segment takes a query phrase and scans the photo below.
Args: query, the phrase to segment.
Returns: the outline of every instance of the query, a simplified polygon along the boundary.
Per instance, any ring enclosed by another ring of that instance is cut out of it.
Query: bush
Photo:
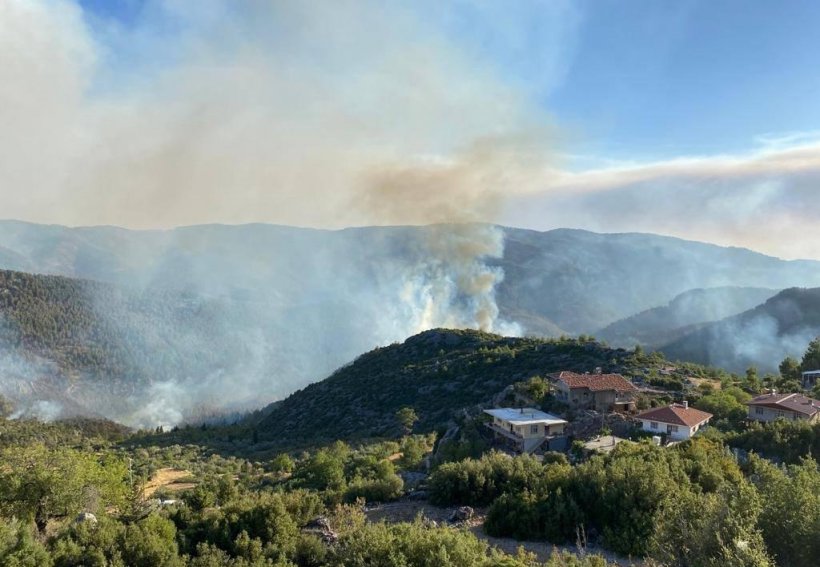
[[[48,567],[52,565],[52,561],[48,552],[35,536],[33,527],[15,519],[7,520],[0,519],[0,564],[10,567]]]
[[[543,478],[544,466],[532,457],[527,455],[513,458],[498,452],[491,452],[478,460],[468,459],[455,463],[447,463],[439,467],[430,477],[428,482],[431,502],[438,505],[488,505],[503,493],[535,488]]]
[[[745,431],[727,436],[726,443],[731,446],[755,452],[768,458],[779,459],[788,463],[797,464],[803,457],[820,455],[820,423],[811,424],[805,421],[797,421],[777,420],[766,424],[756,423],[752,424]]]
[[[793,465],[784,470],[754,456],[750,462],[750,469],[760,492],[764,495],[760,517],[760,525],[766,545],[779,564],[797,567],[807,567],[816,565],[820,552],[820,469],[816,461],[805,457],[798,465]]]
[[[488,556],[488,545],[470,533],[448,528],[431,528],[419,522],[409,524],[369,524],[343,538],[331,551],[331,564],[349,567],[393,567],[399,565],[418,567],[489,567],[495,564],[492,558]]]
[[[383,502],[394,500],[402,495],[404,484],[402,479],[395,474],[387,478],[371,480],[357,480],[350,483],[345,493],[345,501],[351,503],[361,498],[368,502]]]

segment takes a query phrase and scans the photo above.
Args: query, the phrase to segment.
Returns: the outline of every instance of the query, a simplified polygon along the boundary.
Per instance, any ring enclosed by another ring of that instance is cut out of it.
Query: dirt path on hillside
[[[146,484],[143,490],[144,498],[150,498],[160,487],[173,492],[189,489],[195,487],[197,483],[187,482],[177,482],[180,480],[191,476],[190,471],[172,468],[163,468],[156,471],[154,475]]]
[[[405,500],[396,502],[383,504],[366,510],[366,516],[369,521],[374,522],[385,521],[389,523],[404,522],[413,522],[418,516],[440,523],[446,523],[456,508],[442,508],[434,506],[423,500]],[[489,536],[484,532],[483,526],[487,509],[476,509],[476,514],[473,519],[466,523],[465,527],[480,539],[484,540],[492,546],[509,554],[515,554],[518,548],[522,547],[527,551],[535,554],[539,561],[544,562],[548,560],[553,551],[567,551],[576,555],[580,553],[576,546],[563,546],[542,542],[518,541],[511,538],[498,538]],[[633,561],[620,557],[603,549],[588,547],[585,553],[602,555],[607,561],[626,567],[631,566],[640,567],[645,564],[641,561]]]

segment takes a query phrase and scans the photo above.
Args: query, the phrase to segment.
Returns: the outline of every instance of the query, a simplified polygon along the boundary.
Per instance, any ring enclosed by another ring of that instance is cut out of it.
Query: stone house
[[[605,374],[598,372],[591,374],[579,374],[568,371],[563,371],[549,376],[557,399],[575,408],[588,408],[603,412],[614,411],[630,411],[635,409],[634,397],[639,389],[620,374]]]

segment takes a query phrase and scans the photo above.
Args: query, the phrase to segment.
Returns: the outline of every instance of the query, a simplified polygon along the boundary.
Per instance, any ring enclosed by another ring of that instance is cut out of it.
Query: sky
[[[72,225],[110,224],[135,228],[163,228],[188,224],[266,222],[328,228],[375,224],[486,221],[541,230],[567,226],[606,232],[650,232],[754,249],[783,258],[820,258],[820,88],[815,59],[820,45],[820,5],[810,0],[577,0],[391,0],[278,1],[254,0],[3,0],[0,9],[0,217]]]

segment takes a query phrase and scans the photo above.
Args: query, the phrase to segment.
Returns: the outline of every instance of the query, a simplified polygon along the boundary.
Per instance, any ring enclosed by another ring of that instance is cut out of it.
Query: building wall
[[[613,390],[609,390],[593,392],[586,388],[577,388],[571,389],[564,383],[559,380],[556,384],[556,394],[558,398],[573,407],[586,408],[593,408],[599,411],[610,411],[618,398],[617,392]]]
[[[601,391],[592,393],[594,408],[599,411],[607,411],[614,405],[617,398],[617,393],[613,390],[608,391]]]
[[[764,422],[774,421],[779,418],[782,418],[788,420],[807,420],[809,416],[788,410],[779,410],[772,408],[750,405],[748,408],[748,419]],[[818,416],[815,416],[811,421],[816,422]]]
[[[567,403],[571,404],[570,394],[570,390],[568,386],[564,382],[560,381],[554,382],[555,390],[556,397]]]
[[[544,424],[524,425],[513,425],[511,430],[510,422],[494,417],[493,420],[494,424],[525,439],[531,439],[542,438],[549,435],[563,435],[565,424],[556,424],[547,426]]]
[[[802,382],[803,387],[807,389],[813,388],[820,380],[820,375],[815,371],[809,371],[801,374]]]
[[[641,420],[643,430],[650,432],[656,435],[666,434],[668,438],[676,441],[680,441],[688,439],[695,435],[699,430],[705,427],[706,423],[699,426],[691,427],[680,425],[676,426],[672,426],[672,432],[668,431],[668,426],[671,424],[666,424],[662,422],[653,422],[657,424],[657,428],[652,428],[652,420]]]

